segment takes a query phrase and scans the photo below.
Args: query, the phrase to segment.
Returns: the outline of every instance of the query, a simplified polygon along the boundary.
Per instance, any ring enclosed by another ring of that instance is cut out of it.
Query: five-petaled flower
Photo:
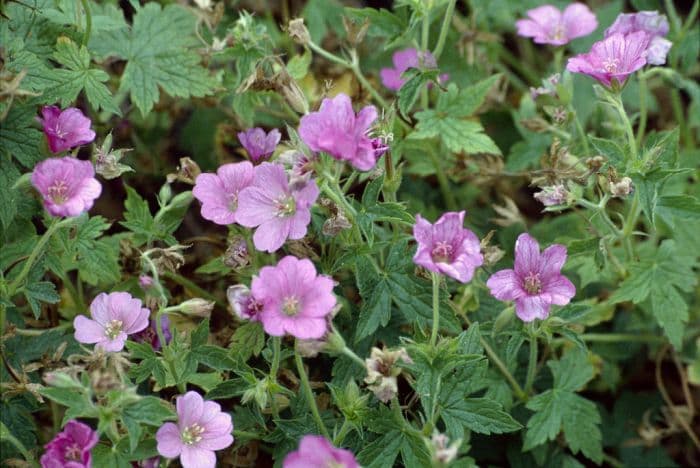
[[[303,183],[291,185],[283,166],[279,164],[265,162],[255,168],[253,184],[241,191],[239,195],[239,205],[236,215],[237,223],[250,228],[257,227],[253,240],[256,249],[263,251],[273,252],[279,249],[287,239],[301,239],[307,234],[307,227],[311,220],[310,206],[316,201],[319,194],[319,190],[314,180]]]
[[[237,134],[239,141],[248,153],[253,163],[257,163],[264,159],[268,159],[274,152],[281,138],[281,133],[276,128],[267,133],[262,128],[256,127]]]
[[[561,274],[561,269],[566,260],[567,254],[566,247],[558,244],[551,245],[541,253],[537,241],[528,234],[523,232],[518,238],[515,245],[515,262],[514,269],[502,270],[494,274],[488,279],[487,284],[493,296],[502,301],[515,301],[516,314],[523,321],[530,322],[536,319],[547,319],[551,304],[560,305],[567,305],[576,292],[575,287],[570,280]]]
[[[94,169],[91,162],[79,160],[71,157],[49,158],[36,165],[31,176],[32,185],[37,189],[42,196],[45,209],[54,217],[76,217],[89,210],[101,193],[102,187],[95,177]]]
[[[286,256],[275,266],[267,266],[262,268],[257,276],[253,278],[251,289],[252,296],[263,307],[258,317],[267,333],[273,336],[292,335],[300,339],[319,339],[326,333],[328,325],[327,317],[336,305],[336,298],[333,293],[334,283],[333,279],[325,275],[318,275],[315,267],[309,259],[299,259],[293,256]]]
[[[111,293],[101,293],[94,299],[90,306],[91,320],[81,314],[74,318],[75,338],[78,342],[89,344],[96,344],[96,347],[108,352],[117,352],[122,350],[128,335],[137,333],[145,329],[149,324],[149,317],[150,311],[142,306],[141,300],[133,297],[128,293],[124,292],[115,292]]]
[[[416,216],[416,222],[413,229],[414,236],[418,243],[418,249],[413,259],[415,263],[433,272],[447,275],[463,283],[469,282],[472,278],[476,268],[483,264],[483,257],[480,251],[480,244],[476,235],[471,231],[463,227],[465,211],[444,213],[435,223],[431,224],[419,215]]]
[[[283,468],[360,468],[352,452],[348,450],[334,447],[328,440],[321,436],[315,435],[305,435],[300,442],[298,450],[288,453],[282,464]]]
[[[42,468],[91,468],[91,450],[99,441],[98,433],[85,424],[75,420],[70,420],[66,424],[61,432],[56,435],[45,447],[46,451],[40,460]]]
[[[219,225],[227,225],[237,222],[237,215],[239,203],[239,196],[241,191],[252,184],[254,176],[253,165],[247,161],[225,164],[219,167],[216,174],[204,173],[198,175],[192,193],[202,204],[201,213],[202,217]]]
[[[233,423],[230,415],[221,411],[220,404],[210,401],[206,401],[196,392],[190,391],[176,398],[176,407],[178,418],[177,424],[169,421],[160,427],[156,434],[157,448],[159,454],[168,458],[174,458],[179,457],[183,468],[214,468],[216,464],[215,451],[224,449],[233,443]]]
[[[564,45],[576,38],[585,36],[596,30],[598,23],[596,17],[587,6],[581,3],[572,3],[565,8],[563,12],[552,5],[544,5],[527,11],[527,19],[517,20],[516,25],[518,35],[525,37],[532,37],[535,43],[557,45]]]
[[[665,38],[669,31],[669,24],[665,15],[661,15],[656,11],[641,11],[641,12],[629,14],[619,14],[615,21],[605,32],[605,38],[609,37],[615,34],[628,34],[641,31],[646,33],[649,37],[649,43],[647,49],[647,63],[653,65],[663,65],[666,61],[666,57],[669,51],[672,46],[672,42]]]
[[[41,109],[43,118],[37,118],[42,125],[48,142],[49,148],[53,153],[58,153],[82,145],[92,142],[95,138],[96,134],[91,128],[91,120],[84,115],[79,109],[72,107],[62,110],[56,106],[45,106]]]
[[[299,135],[306,145],[314,152],[324,151],[336,159],[346,161],[360,171],[368,171],[374,167],[378,158],[383,152],[378,147],[378,143],[367,135],[378,116],[375,106],[366,106],[356,115],[352,107],[351,99],[346,95],[341,93],[330,99],[324,99],[318,111],[310,113],[302,117],[299,128]]]

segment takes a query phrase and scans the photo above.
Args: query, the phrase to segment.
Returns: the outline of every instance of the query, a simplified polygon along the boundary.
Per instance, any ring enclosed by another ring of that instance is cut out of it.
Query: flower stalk
[[[313,416],[320,431],[327,439],[330,439],[330,435],[322,419],[312,390],[310,386],[309,379],[304,367],[302,358],[298,350],[295,350],[295,361],[298,373],[301,380],[301,387],[307,400]]]

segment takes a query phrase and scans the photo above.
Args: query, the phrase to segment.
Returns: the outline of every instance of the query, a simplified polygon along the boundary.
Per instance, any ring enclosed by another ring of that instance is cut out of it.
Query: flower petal
[[[520,280],[515,271],[511,269],[508,269],[499,271],[492,275],[487,281],[487,286],[490,290],[492,295],[496,298],[502,301],[508,301],[515,300],[525,295],[525,292],[522,288]]]
[[[179,430],[176,424],[171,422],[167,422],[158,429],[156,436],[158,453],[164,457],[169,458],[175,458],[179,456],[184,445],[181,439]]]
[[[525,322],[530,322],[536,319],[540,319],[542,320],[546,319],[549,314],[550,304],[551,304],[547,295],[543,294],[538,296],[526,296],[518,298],[515,302],[516,306],[516,313],[519,318]]]

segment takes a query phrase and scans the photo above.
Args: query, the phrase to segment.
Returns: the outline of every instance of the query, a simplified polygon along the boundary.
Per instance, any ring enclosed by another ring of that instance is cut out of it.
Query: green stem
[[[638,73],[639,93],[639,101],[640,111],[636,137],[636,143],[639,148],[642,144],[647,123],[647,83],[646,78],[643,73]]]
[[[349,176],[346,179],[342,187],[342,193],[345,195],[352,186],[358,175],[358,172],[353,170]]]
[[[87,47],[91,33],[92,26],[92,22],[91,13],[88,0],[81,0],[83,10],[84,10],[86,18],[86,25],[83,38],[82,45]]]
[[[422,23],[421,46],[421,53],[427,53],[429,46],[430,20],[430,11],[428,10],[424,12]],[[421,107],[424,111],[428,108],[429,102],[428,90],[427,86],[424,86],[421,91]]]
[[[365,361],[361,358],[359,356],[346,346],[345,346],[342,351],[343,354],[348,357],[356,363],[363,367],[365,366]]]
[[[220,307],[224,309],[228,308],[226,303],[225,303],[209,292],[205,290],[190,280],[179,274],[172,272],[166,272],[162,275],[183,287],[190,290],[195,294],[200,297],[216,303]]]
[[[634,258],[634,250],[631,237],[632,233],[637,221],[640,211],[639,200],[639,196],[636,191],[633,196],[632,205],[630,208],[628,215],[623,226],[622,235],[627,254],[630,261]]]
[[[352,428],[352,424],[346,419],[345,419],[337,435],[333,439],[333,445],[337,447],[341,446],[347,434],[350,430]]]
[[[591,203],[591,202],[583,198],[577,200],[576,202],[580,205],[584,207],[592,210],[601,216],[606,225],[610,228],[612,232],[615,236],[619,236],[621,232],[610,218],[607,213],[605,208],[610,198],[610,194],[605,194],[598,204]]]
[[[564,50],[564,46],[560,46],[555,48],[554,55],[554,73],[559,73],[561,72]]]
[[[530,85],[535,86],[539,85],[540,81],[541,81],[538,75],[530,68],[526,67],[523,63],[528,63],[517,57],[505,47],[499,44],[495,46],[498,48],[499,58],[514,69],[524,77]]]
[[[433,52],[433,57],[434,55],[436,62],[439,58],[443,50],[450,25],[456,4],[456,0],[451,0],[448,4],[443,21],[440,32],[437,44]]]
[[[648,334],[627,334],[590,333],[586,334],[583,334],[579,336],[583,341],[588,342],[614,343],[625,342],[656,343],[662,343],[667,342],[665,338],[661,336]]]
[[[17,449],[22,455],[29,464],[33,467],[39,467],[39,465],[34,457],[28,449],[15,437],[11,434],[4,424],[2,427],[3,428],[2,435],[1,439],[7,441]]]
[[[574,112],[574,121],[576,130],[580,137],[583,144],[584,152],[585,156],[590,156],[590,149],[588,141],[588,137],[583,127],[579,118],[578,112],[574,111],[573,106],[570,106],[570,111]]]
[[[457,210],[457,203],[453,193],[450,188],[448,180],[444,172],[440,161],[436,153],[432,151],[428,151],[435,168],[435,172],[440,188],[444,200],[448,210],[453,211]]]
[[[534,330],[534,326],[531,322],[528,326],[530,341],[530,345],[528,366],[524,392],[529,395],[533,387],[537,367],[538,347],[537,337]]]
[[[633,129],[622,102],[620,92],[610,93],[609,96],[608,102],[614,107],[623,123],[625,133],[626,133],[631,155],[633,161],[637,161],[637,148],[636,141]]]
[[[18,328],[14,330],[15,334],[22,336],[39,336],[47,332],[63,330],[73,327],[71,322],[66,322],[64,323],[52,328],[34,329],[22,329]]]
[[[322,435],[331,440],[331,438],[327,429],[321,418],[320,413],[309,382],[308,376],[304,368],[302,357],[296,349],[295,351],[295,361],[297,370],[301,380],[301,386],[312,412],[313,416]]]
[[[270,376],[276,383],[279,369],[280,362],[281,348],[281,337],[272,337],[273,351],[273,359],[270,370]]]
[[[30,271],[34,263],[42,252],[43,248],[50,238],[51,236],[62,223],[57,218],[53,218],[46,231],[36,244],[29,257],[25,262],[23,267],[18,276],[10,284],[8,288],[8,298],[11,298],[15,293]]]
[[[256,433],[234,429],[233,433],[234,437],[241,437],[253,439],[257,440],[261,439],[261,435]]]
[[[183,394],[186,392],[186,386],[184,382],[179,382],[177,371],[174,363],[174,359],[166,342],[162,325],[162,317],[163,313],[167,313],[167,309],[161,308],[157,313],[155,318],[156,324],[156,331],[163,355],[169,367],[170,371],[179,391]]]
[[[430,345],[433,349],[437,342],[437,338],[439,327],[439,317],[440,319],[439,302],[440,274],[431,271],[432,283],[432,329],[430,339]]]

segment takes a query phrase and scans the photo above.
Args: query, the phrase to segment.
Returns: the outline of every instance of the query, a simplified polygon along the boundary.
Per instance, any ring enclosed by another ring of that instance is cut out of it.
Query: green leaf
[[[571,350],[564,355],[559,361],[550,360],[547,364],[551,371],[554,377],[554,388],[571,392],[579,390],[592,379],[594,374],[593,367],[588,358],[587,353],[577,350]]]
[[[485,398],[462,398],[460,399],[454,399],[449,406],[443,407],[440,414],[448,429],[452,428],[457,434],[467,428],[475,432],[488,435],[493,433],[497,434],[517,431],[523,427],[506,412],[502,408],[500,404],[492,400]]]
[[[696,265],[696,257],[677,252],[674,241],[666,240],[661,244],[654,258],[644,259],[630,267],[630,276],[624,280],[609,300],[613,303],[628,301],[638,304],[650,299],[651,311],[673,345],[677,349],[681,349],[684,326],[688,319],[688,306],[678,291],[690,292],[697,283],[697,276],[693,270]]]
[[[131,30],[108,31],[93,35],[88,46],[102,56],[117,56],[128,61],[121,79],[120,91],[129,91],[132,100],[145,117],[159,100],[159,87],[173,97],[200,97],[211,94],[217,85],[217,81],[208,70],[200,65],[201,59],[195,49],[201,45],[195,35],[196,18],[188,9],[172,4],[162,8],[159,4],[152,2],[136,9]]]
[[[694,197],[685,195],[679,195],[677,196],[662,196],[657,199],[654,209],[654,216],[660,216],[673,230],[676,222],[683,222],[700,220],[700,201]]]
[[[155,227],[155,222],[149,208],[148,203],[132,188],[126,185],[127,198],[124,204],[125,209],[124,214],[125,221],[119,223],[130,230],[135,234],[134,239],[134,243],[138,246],[147,242],[152,238]]]
[[[158,427],[165,421],[170,420],[174,420],[176,416],[172,408],[159,398],[151,396],[147,396],[140,399],[135,403],[122,410],[122,414],[127,416],[140,423]]]
[[[53,283],[46,281],[40,281],[38,282],[29,282],[24,286],[23,291],[25,297],[31,308],[36,320],[41,316],[41,302],[52,304],[57,303],[60,299],[60,298]]]
[[[231,338],[231,351],[240,357],[243,361],[247,361],[252,355],[258,356],[264,347],[265,343],[265,335],[262,327],[259,322],[248,322],[238,327]]]
[[[34,128],[36,113],[36,108],[33,106],[20,106],[15,104],[11,107],[6,119],[0,122],[0,146],[1,156],[5,158],[4,153],[6,152],[16,159],[23,166],[30,169],[42,158],[39,149],[39,142],[42,141],[42,132]]]
[[[312,56],[311,52],[306,49],[302,55],[296,55],[291,58],[287,64],[287,70],[290,75],[296,80],[300,80],[306,76],[311,62]]]
[[[626,157],[624,149],[615,141],[597,137],[589,136],[589,140],[597,151],[608,159],[611,164],[616,167],[620,165],[625,161]]]
[[[370,24],[366,35],[372,37],[380,37],[393,38],[401,35],[406,32],[408,26],[405,20],[385,9],[365,8],[345,8],[344,11],[347,16],[353,20],[359,22],[368,19]]]
[[[4,187],[0,192],[0,225],[4,230],[9,227],[17,212],[18,199],[20,195],[19,191],[13,188],[14,183],[20,177],[20,173],[11,161],[9,155],[0,154],[0,187]]]
[[[358,453],[358,460],[365,468],[384,468],[393,466],[395,460],[398,455],[404,441],[401,431],[395,430],[391,430],[368,444]]]
[[[90,54],[85,46],[79,46],[68,37],[63,36],[58,38],[54,59],[66,68],[53,70],[53,73],[58,84],[46,91],[47,95],[60,101],[64,107],[75,101],[80,91],[84,89],[86,97],[96,110],[102,109],[118,115],[122,115],[109,90],[103,83],[109,80],[109,76],[104,70],[90,67]]]
[[[221,371],[224,370],[230,370],[236,367],[235,361],[229,357],[229,353],[224,349],[220,347],[212,345],[202,345],[193,349],[192,353],[197,361],[213,369]]]
[[[438,78],[439,71],[433,69],[429,70],[409,69],[402,77],[405,81],[398,92],[398,107],[402,115],[407,116],[421,92],[428,82],[434,81]]]

